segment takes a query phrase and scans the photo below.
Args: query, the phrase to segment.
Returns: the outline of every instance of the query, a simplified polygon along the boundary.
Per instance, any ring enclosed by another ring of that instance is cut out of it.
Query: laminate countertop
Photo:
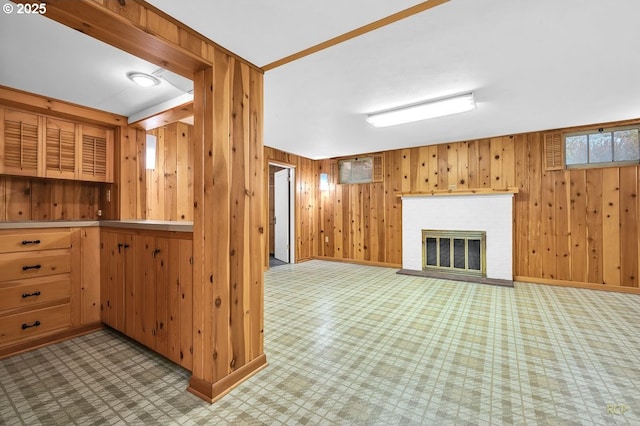
[[[16,221],[0,222],[0,229],[23,229],[46,228],[88,227],[103,227],[129,229],[141,229],[163,231],[188,232],[193,232],[193,223],[185,221],[169,221],[147,220],[80,220],[78,221]]]

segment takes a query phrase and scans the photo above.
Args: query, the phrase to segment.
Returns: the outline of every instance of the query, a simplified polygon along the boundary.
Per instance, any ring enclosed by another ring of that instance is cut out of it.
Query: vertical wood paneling
[[[463,142],[456,145],[458,159],[458,163],[456,168],[457,172],[457,176],[456,181],[457,189],[468,189],[469,173],[469,161],[468,142]]]
[[[554,237],[555,241],[556,271],[556,278],[562,280],[571,280],[570,247],[569,213],[568,200],[568,188],[569,186],[567,182],[568,172],[564,171],[555,172],[554,191],[554,218],[555,232]]]
[[[0,221],[7,221],[7,209],[6,188],[6,184],[7,178],[0,176]]]
[[[603,246],[603,278],[604,284],[612,286],[620,286],[621,261],[620,254],[621,245],[620,208],[620,195],[619,168],[607,168],[603,170],[603,196],[602,200],[603,232],[604,239]]]
[[[448,158],[449,144],[442,144],[437,146],[438,164],[438,168],[437,172],[438,174],[437,189],[442,190],[448,189]]]
[[[263,120],[263,101],[264,95],[262,74],[251,68],[250,73],[249,142],[249,177],[248,188],[251,196],[249,208],[250,214],[250,251],[248,255],[251,267],[249,284],[250,300],[249,305],[250,325],[247,333],[250,339],[248,346],[250,360],[264,353],[263,337],[264,321],[264,294],[263,265],[267,258],[265,247],[265,229],[267,225],[265,195],[261,186],[265,179],[263,172],[264,157],[262,124]]]
[[[101,204],[102,194],[110,185],[97,183],[60,180],[42,179],[6,176],[0,179],[0,217],[4,220],[18,221],[33,220],[93,220],[98,219],[98,209],[105,209]]]
[[[164,147],[165,156],[164,157],[164,166],[162,171],[164,176],[164,209],[163,216],[164,220],[178,220],[178,207],[177,200],[178,196],[177,177],[177,151],[178,137],[177,122],[166,126],[164,133],[165,140]]]
[[[603,245],[602,222],[602,195],[603,169],[587,169],[586,174],[587,206],[586,222],[587,224],[587,249],[588,255],[587,262],[587,281],[593,283],[603,283],[603,278],[602,267]]]
[[[438,146],[433,145],[427,147],[428,151],[429,182],[429,190],[435,190],[439,189],[438,186],[439,179],[438,175],[439,171],[438,164],[439,164],[438,157]],[[391,167],[391,165],[388,166]]]
[[[248,359],[246,343],[248,328],[248,307],[247,297],[251,292],[246,286],[250,284],[249,242],[250,196],[247,192],[249,177],[249,109],[245,107],[245,98],[248,98],[249,86],[249,71],[247,66],[242,64],[238,61],[232,61],[232,105],[231,178],[231,232],[230,236],[231,242],[229,255],[231,282],[229,303],[230,315],[230,339],[232,351],[230,365],[232,370],[245,364]]]
[[[498,173],[492,172],[491,167],[492,162],[491,157],[491,139],[484,139],[479,141],[478,151],[479,173],[479,187],[484,188],[491,188],[493,183],[491,178]]]
[[[543,251],[541,233],[541,223],[543,219],[542,212],[543,208],[542,191],[542,141],[539,134],[527,135],[528,144],[529,167],[527,171],[529,178],[529,220],[526,225],[528,229],[528,239],[529,245],[527,253],[520,253],[517,255],[524,255],[529,257],[529,273],[533,273],[537,277],[541,277],[543,269],[542,258],[543,260]]]
[[[187,221],[192,221],[193,180],[192,165],[193,159],[191,146],[190,142],[191,126],[187,124],[178,122],[177,125],[175,150],[177,154],[176,173],[176,184],[175,188],[176,194],[176,220]]]
[[[639,259],[640,227],[638,213],[640,212],[638,204],[638,195],[639,185],[638,166],[632,167],[624,167],[620,168],[620,215],[621,237],[621,285],[628,287],[639,287]]]
[[[556,173],[550,172],[543,173],[541,184],[542,216],[541,228],[542,236],[542,278],[557,279],[556,264],[556,256],[555,245],[556,241],[555,212],[555,179]]]
[[[519,135],[514,138],[515,184],[519,191],[514,200],[514,215],[515,219],[514,234],[514,251],[520,255],[514,257],[514,271],[522,271],[527,277],[529,272],[529,258],[528,253],[530,252],[528,236],[529,210],[528,208],[530,196],[530,192],[528,170],[530,169],[529,158],[530,160],[529,146],[525,137]]]
[[[180,364],[188,370],[192,370],[193,364],[193,348],[192,344],[193,324],[192,306],[193,300],[192,291],[193,287],[192,244],[192,240],[179,240],[179,254],[180,258],[179,285],[180,311],[180,349],[179,347]]]
[[[571,248],[571,279],[574,281],[583,282],[587,282],[587,270],[586,266],[588,262],[587,245],[587,225],[586,221],[587,205],[586,170],[573,170],[569,172],[570,180],[570,216]],[[535,270],[529,272],[528,276],[535,276]]]
[[[499,137],[490,139],[490,170],[491,188],[506,188],[503,170],[503,138]]]

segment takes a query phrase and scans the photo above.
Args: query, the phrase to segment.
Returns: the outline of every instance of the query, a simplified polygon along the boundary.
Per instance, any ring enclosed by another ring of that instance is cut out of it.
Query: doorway
[[[289,263],[295,263],[295,205],[294,201],[295,179],[295,169],[293,166],[274,163],[269,163],[269,266],[271,267]]]

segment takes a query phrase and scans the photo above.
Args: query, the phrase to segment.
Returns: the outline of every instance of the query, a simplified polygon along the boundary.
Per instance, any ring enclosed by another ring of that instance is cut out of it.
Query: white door
[[[289,263],[289,208],[289,169],[284,169],[274,173],[274,220],[275,224],[274,229],[274,241],[275,247],[274,252],[274,258]]]

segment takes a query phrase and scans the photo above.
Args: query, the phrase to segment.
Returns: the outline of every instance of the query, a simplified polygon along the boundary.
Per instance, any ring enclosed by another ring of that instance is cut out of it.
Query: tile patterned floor
[[[265,275],[265,347],[270,366],[211,406],[184,391],[190,374],[138,345],[105,330],[0,361],[0,424],[222,424],[461,425],[589,425],[640,424],[640,334],[638,330],[640,296],[516,283],[515,289],[398,275],[392,269],[316,261],[274,268]]]

